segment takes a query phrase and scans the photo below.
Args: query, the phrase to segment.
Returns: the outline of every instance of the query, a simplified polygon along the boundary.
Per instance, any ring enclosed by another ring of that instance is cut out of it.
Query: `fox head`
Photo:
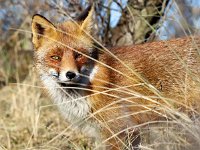
[[[90,77],[94,68],[95,63],[94,59],[98,59],[98,52],[94,45],[93,41],[90,35],[93,23],[92,14],[93,16],[93,7],[89,6],[75,21],[68,21],[55,25],[41,15],[34,15],[32,21],[32,40],[35,51],[35,56],[36,66],[39,70],[41,77],[45,78],[49,77],[56,81],[60,86],[85,85],[90,84]]]

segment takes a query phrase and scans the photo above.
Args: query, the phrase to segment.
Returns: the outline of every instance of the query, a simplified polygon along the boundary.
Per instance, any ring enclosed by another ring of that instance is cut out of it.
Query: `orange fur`
[[[132,127],[139,124],[151,121],[163,119],[173,119],[170,114],[170,110],[182,110],[190,115],[190,112],[200,112],[200,60],[199,53],[200,41],[200,37],[188,37],[166,41],[162,41],[149,43],[138,45],[126,46],[111,48],[110,52],[114,54],[117,59],[112,56],[107,52],[101,53],[99,55],[99,60],[95,62],[95,65],[98,69],[88,88],[92,90],[92,92],[85,92],[85,96],[89,94],[89,100],[91,105],[91,109],[93,119],[101,124],[101,131],[103,139],[107,139],[113,135],[119,133],[117,136],[108,141],[113,149],[120,149],[116,147],[123,145],[119,142],[119,138],[123,141],[126,134],[125,132],[120,132],[128,128],[135,131],[136,135],[138,131]],[[93,43],[90,37],[83,31],[90,32],[92,19],[91,18],[91,11],[85,21],[75,23],[70,21],[54,26],[49,22],[43,20],[37,16],[33,18],[33,22],[32,26],[33,30],[33,43],[37,51],[43,51],[47,49],[53,53],[53,50],[58,49],[61,53],[56,55],[60,55],[64,58],[58,63],[52,63],[59,68],[74,68],[82,66],[89,59],[88,56],[87,49],[93,47]],[[41,21],[51,27],[51,29],[47,28],[49,33],[46,33],[44,37],[38,38],[35,22],[41,23]],[[73,51],[79,52],[84,55],[77,62],[74,60]],[[121,63],[118,59],[122,60],[124,64]]]

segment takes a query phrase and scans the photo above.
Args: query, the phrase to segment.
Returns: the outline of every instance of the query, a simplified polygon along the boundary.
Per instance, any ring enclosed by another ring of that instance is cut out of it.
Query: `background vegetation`
[[[0,35],[1,33],[0,42],[0,149],[7,149],[11,150],[16,149],[92,149],[92,144],[82,135],[75,133],[61,117],[56,108],[45,93],[35,72],[33,62],[33,50],[31,42],[31,18],[36,13],[41,14],[53,22],[61,22],[68,19],[72,19],[83,11],[91,1],[79,0],[30,0],[26,1],[14,0],[0,0]],[[94,37],[100,41],[104,45],[110,46],[136,44],[152,41],[169,39],[177,37],[200,33],[200,3],[196,0],[111,0],[97,0],[95,3],[95,30]],[[174,149],[191,148],[190,142],[195,134],[196,139],[200,140],[199,131],[196,124],[190,125],[185,124],[191,131],[190,136],[185,137],[186,130],[175,127],[172,129],[165,124],[153,127],[149,126],[144,129],[142,149]],[[193,144],[193,149],[199,149],[199,144]]]

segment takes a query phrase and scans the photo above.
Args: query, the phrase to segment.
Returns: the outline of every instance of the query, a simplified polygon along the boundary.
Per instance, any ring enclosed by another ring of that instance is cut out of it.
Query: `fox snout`
[[[62,72],[61,70],[59,77],[58,77],[61,82],[78,82],[78,80],[80,77],[78,72],[77,71],[69,70],[63,70]]]
[[[66,74],[66,77],[70,80],[74,79],[76,77],[76,73],[72,71],[68,71]]]

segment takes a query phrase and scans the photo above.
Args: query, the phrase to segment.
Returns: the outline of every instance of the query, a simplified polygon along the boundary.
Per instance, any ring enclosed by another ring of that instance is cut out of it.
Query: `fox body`
[[[179,109],[190,114],[191,111],[199,112],[200,88],[200,59],[199,54],[200,38],[196,37],[191,37],[166,41],[155,42],[138,45],[118,47],[107,49],[103,47],[99,48],[90,35],[92,31],[93,18],[92,20],[93,9],[89,8],[75,21],[77,22],[69,21],[55,25],[40,15],[34,15],[32,22],[33,41],[36,67],[43,83],[49,94],[57,105],[64,117],[76,128],[88,136],[93,138],[99,142],[105,143],[99,145],[101,149],[105,148],[110,149],[119,149],[119,147],[123,147],[127,132],[132,132],[135,137],[138,133],[135,127],[140,124],[161,119],[171,119],[173,115],[171,110]],[[132,146],[138,146],[139,137],[132,141]]]

